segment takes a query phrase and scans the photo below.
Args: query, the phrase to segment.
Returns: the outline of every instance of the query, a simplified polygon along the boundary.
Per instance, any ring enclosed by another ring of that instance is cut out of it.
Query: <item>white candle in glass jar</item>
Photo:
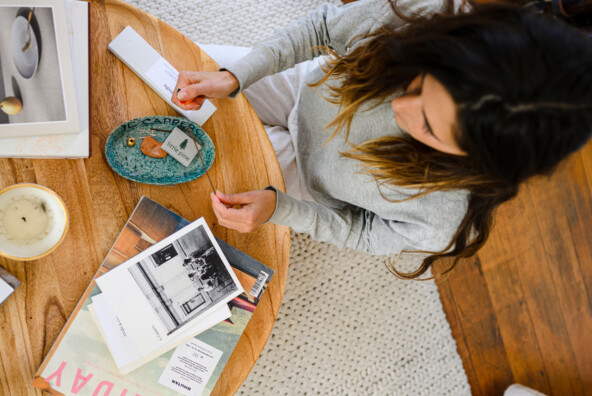
[[[65,205],[59,196],[54,192],[45,187],[34,184],[17,184],[0,191],[0,254],[16,260],[30,260],[39,258],[51,252],[64,239],[68,226],[68,217]]]

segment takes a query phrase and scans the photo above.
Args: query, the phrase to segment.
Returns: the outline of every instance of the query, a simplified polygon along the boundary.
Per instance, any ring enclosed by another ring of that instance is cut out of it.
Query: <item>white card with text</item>
[[[173,390],[185,395],[198,396],[202,393],[223,353],[223,352],[199,340],[194,338],[176,348],[174,353],[158,381],[161,384]]]
[[[161,148],[176,160],[186,167],[189,166],[197,154],[197,150],[201,148],[197,140],[194,144],[194,139],[177,127],[175,127],[167,138],[162,144]]]

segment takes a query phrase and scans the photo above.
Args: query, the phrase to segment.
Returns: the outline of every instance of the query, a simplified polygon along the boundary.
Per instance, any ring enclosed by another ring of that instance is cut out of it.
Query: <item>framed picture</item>
[[[152,255],[152,257],[156,265],[159,266],[177,256],[177,252],[173,244],[171,244],[156,252]]]
[[[0,3],[0,138],[65,134],[76,133],[81,130],[80,125],[75,83],[69,44],[64,0],[9,0]]]

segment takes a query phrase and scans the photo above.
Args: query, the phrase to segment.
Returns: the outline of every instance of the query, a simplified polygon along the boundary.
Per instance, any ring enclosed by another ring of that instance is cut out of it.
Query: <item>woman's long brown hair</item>
[[[417,279],[428,271],[436,260],[452,257],[452,264],[441,275],[453,269],[460,259],[472,256],[483,246],[490,233],[496,208],[517,194],[520,183],[532,175],[549,172],[559,160],[582,145],[590,135],[590,116],[582,121],[582,108],[572,102],[587,103],[580,98],[546,98],[540,89],[536,94],[543,97],[541,103],[524,102],[535,96],[534,92],[521,92],[515,85],[530,85],[529,79],[510,75],[515,81],[498,78],[502,71],[511,74],[514,70],[505,69],[504,61],[516,63],[536,61],[543,55],[547,62],[552,56],[538,54],[520,47],[536,46],[532,42],[516,43],[516,37],[502,32],[509,29],[513,34],[524,25],[538,32],[537,27],[531,28],[530,13],[515,7],[497,6],[469,14],[452,16],[451,2],[447,2],[442,13],[427,18],[401,15],[395,4],[391,3],[394,12],[409,23],[407,29],[395,30],[385,27],[362,37],[349,53],[338,57],[334,52],[325,67],[326,76],[310,86],[323,88],[326,99],[340,106],[340,113],[327,127],[335,129],[331,138],[344,131],[347,142],[354,115],[368,106],[378,106],[406,88],[415,76],[429,72],[449,90],[457,106],[457,142],[469,156],[455,156],[437,151],[407,136],[389,136],[354,145],[343,156],[360,161],[362,172],[373,176],[378,186],[387,185],[422,190],[414,198],[437,191],[465,190],[469,192],[467,212],[449,244],[442,251],[422,252],[430,254],[413,272],[401,272],[396,267],[396,262],[389,262],[389,270],[400,278]],[[554,117],[550,124],[557,127],[557,120],[579,119],[579,125],[564,137],[557,138],[556,129],[546,133],[540,123],[550,114]],[[549,43],[549,37],[540,37],[541,47],[550,46],[561,56],[563,42]],[[542,81],[549,77],[549,71],[540,69],[522,71],[542,74]],[[551,30],[564,36],[574,33],[561,27]],[[545,107],[551,103],[561,103],[561,109]]]

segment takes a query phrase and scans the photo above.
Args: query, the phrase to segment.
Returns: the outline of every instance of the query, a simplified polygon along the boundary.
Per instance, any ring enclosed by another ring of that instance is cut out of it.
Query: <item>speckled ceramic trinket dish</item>
[[[201,145],[200,153],[208,170],[215,159],[215,150],[212,140],[198,125],[182,117],[166,116],[147,116],[133,119],[121,124],[109,135],[105,147],[105,152],[108,163],[115,172],[124,178],[141,183],[159,185],[172,185],[191,181],[203,175],[206,171],[199,158],[195,158],[187,168],[169,156],[162,158],[154,158],[147,156],[139,150],[144,137],[150,136],[160,142],[164,142],[173,128],[178,127],[186,133],[192,133],[197,143]],[[135,144],[130,144],[131,140]]]

